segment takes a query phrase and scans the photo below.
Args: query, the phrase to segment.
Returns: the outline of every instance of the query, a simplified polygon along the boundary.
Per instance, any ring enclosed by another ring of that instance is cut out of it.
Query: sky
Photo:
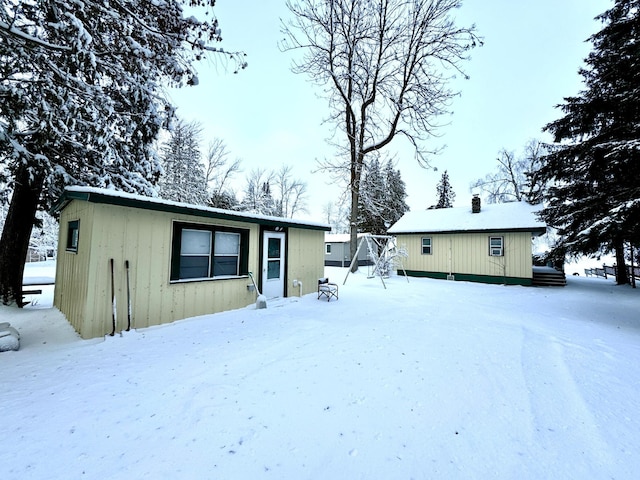
[[[44,287],[35,304],[23,309],[0,306],[0,322],[10,322],[20,333],[20,350],[0,352],[2,371],[0,439],[0,475],[3,480],[172,478],[225,479],[403,479],[416,478],[515,479],[636,479],[640,464],[640,416],[638,411],[640,346],[638,322],[638,291],[602,278],[569,276],[566,287],[530,288],[392,276],[382,285],[379,278],[368,279],[364,268],[344,280],[347,269],[328,267],[324,273],[339,285],[339,300],[318,300],[315,293],[268,301],[268,309],[244,308],[82,341],[58,309],[51,308],[52,288]],[[24,276],[53,276],[53,261],[29,264]]]
[[[451,87],[461,93],[451,102],[452,115],[438,119],[444,125],[427,145],[428,150],[444,147],[440,154],[431,158],[432,169],[419,168],[407,143],[400,139],[391,144],[388,152],[395,157],[408,193],[407,203],[412,210],[426,208],[437,202],[436,185],[446,169],[456,196],[455,206],[470,204],[470,183],[494,170],[500,149],[521,152],[530,139],[552,140],[541,128],[563,115],[556,106],[563,103],[563,98],[577,94],[584,87],[578,71],[593,46],[586,40],[603,26],[593,18],[610,8],[613,0],[541,0],[534,2],[506,0],[467,0],[453,14],[459,26],[475,26],[485,45],[470,52],[470,59],[462,65],[469,78],[452,80]],[[331,126],[322,123],[329,113],[326,100],[319,97],[320,91],[303,75],[292,73],[290,67],[295,54],[282,52],[279,48],[281,20],[290,17],[283,0],[219,0],[213,10],[222,28],[223,46],[226,50],[247,52],[248,68],[235,75],[223,62],[198,64],[199,85],[172,91],[171,96],[182,119],[201,122],[205,138],[219,137],[224,140],[232,158],[242,158],[243,170],[240,180],[254,168],[276,168],[290,164],[296,177],[305,180],[308,186],[308,214],[301,217],[323,222],[322,208],[326,203],[338,200],[344,188],[334,184],[327,173],[318,171],[318,160],[332,158],[334,151],[327,141],[332,131]]]

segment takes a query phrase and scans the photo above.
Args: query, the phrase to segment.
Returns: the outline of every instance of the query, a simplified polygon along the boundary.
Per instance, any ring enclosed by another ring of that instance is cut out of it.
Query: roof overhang
[[[487,229],[465,230],[445,230],[447,231],[437,230],[408,231],[394,232],[388,232],[391,234],[396,236],[401,235],[424,235],[447,234],[461,234],[494,233],[530,233],[531,235],[538,236],[542,235],[546,233],[546,227],[522,227],[524,228],[500,229]]]
[[[178,214],[188,215],[203,218],[219,219],[256,224],[269,227],[296,228],[311,230],[330,231],[331,227],[325,224],[304,221],[270,216],[257,215],[244,212],[238,212],[165,200],[103,189],[99,189],[88,187],[67,187],[52,209],[53,212],[60,212],[73,200],[84,201],[91,203],[111,205]]]

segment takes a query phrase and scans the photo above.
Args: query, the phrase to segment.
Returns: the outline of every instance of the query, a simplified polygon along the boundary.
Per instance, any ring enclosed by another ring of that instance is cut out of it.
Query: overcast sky
[[[397,164],[407,185],[408,203],[412,210],[426,208],[436,202],[436,185],[446,169],[456,196],[456,206],[470,203],[469,183],[494,170],[498,153],[503,148],[519,152],[530,139],[551,140],[540,131],[544,125],[560,117],[562,112],[555,108],[565,97],[577,94],[583,87],[578,71],[592,46],[586,39],[602,27],[593,18],[613,6],[612,0],[466,0],[454,14],[460,26],[475,25],[485,44],[471,52],[471,59],[462,66],[471,78],[454,82],[453,87],[461,93],[452,103],[453,115],[441,121],[447,124],[427,148],[445,147],[441,154],[431,159],[436,171],[419,168],[403,141],[391,146],[390,153],[398,153]],[[172,98],[182,119],[202,122],[206,138],[219,137],[224,140],[233,158],[242,158],[244,174],[256,167],[278,168],[282,164],[293,165],[295,176],[308,181],[310,218],[323,222],[322,205],[339,197],[340,191],[335,185],[327,185],[328,175],[317,171],[316,159],[331,157],[333,150],[326,141],[332,130],[321,123],[328,113],[325,100],[318,97],[319,92],[305,76],[293,74],[290,69],[292,55],[279,51],[280,19],[289,15],[282,0],[218,0],[214,11],[222,30],[224,49],[247,52],[248,68],[236,75],[221,65],[202,64],[198,66],[200,85],[172,92]]]

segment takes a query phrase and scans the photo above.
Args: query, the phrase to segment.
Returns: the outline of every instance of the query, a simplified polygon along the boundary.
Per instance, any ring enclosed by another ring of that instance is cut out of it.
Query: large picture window
[[[187,224],[174,222],[171,268],[171,280],[203,279],[216,278],[244,275],[248,274],[248,244],[249,234],[247,230],[213,226]]]

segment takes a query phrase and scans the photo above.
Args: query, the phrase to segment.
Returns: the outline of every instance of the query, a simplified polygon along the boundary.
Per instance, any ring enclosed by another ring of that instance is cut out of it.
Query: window
[[[504,256],[504,250],[503,245],[504,241],[502,236],[497,237],[489,237],[489,256]]]
[[[329,255],[330,253],[331,255],[331,244],[327,244],[329,243],[325,244],[325,254]]]
[[[247,230],[235,229],[222,227],[176,223],[174,225],[171,266],[171,280],[200,279],[245,275],[248,271],[248,244],[249,234]]]
[[[239,275],[240,246],[240,234],[236,233],[216,232],[215,235],[213,276],[220,276]]]
[[[70,252],[75,252],[76,254],[78,249],[79,231],[79,220],[68,221],[67,235],[67,239],[66,250]]]
[[[432,254],[432,241],[431,237],[423,237],[422,240],[422,254]]]
[[[205,230],[187,229],[183,229],[181,233],[180,263],[179,278],[200,278],[209,276],[211,264],[211,232]]]

